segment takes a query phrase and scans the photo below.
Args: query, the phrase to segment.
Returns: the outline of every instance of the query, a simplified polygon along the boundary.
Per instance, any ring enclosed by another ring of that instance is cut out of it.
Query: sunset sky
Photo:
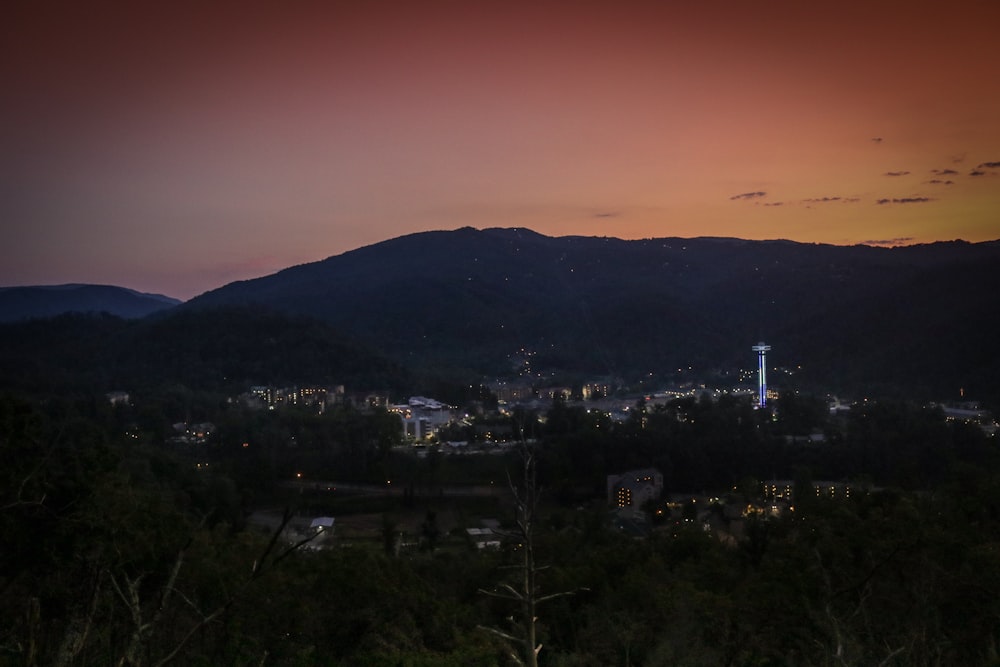
[[[883,2],[876,0],[531,2],[479,0],[456,2],[131,2],[8,0],[0,11],[0,216],[0,285],[87,283],[113,284],[185,299],[235,280],[255,277],[412,232],[463,227],[527,227],[548,235],[576,234],[625,238],[719,236],[844,244],[907,244],[959,238],[980,241],[1000,238],[1000,4],[994,0]]]

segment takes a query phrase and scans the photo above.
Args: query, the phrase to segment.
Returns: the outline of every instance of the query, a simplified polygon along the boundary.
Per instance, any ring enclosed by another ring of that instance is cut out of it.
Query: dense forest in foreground
[[[747,396],[687,397],[654,404],[637,398],[623,422],[585,404],[557,401],[541,411],[493,412],[481,385],[467,374],[425,366],[417,371],[317,320],[242,307],[182,310],[131,322],[103,315],[69,315],[0,325],[0,667],[205,665],[543,666],[1000,666],[1000,458],[995,437],[974,423],[947,419],[942,409],[901,399],[901,376],[842,413],[831,414],[825,399],[787,385],[768,410],[755,409]],[[252,384],[334,386],[429,395],[468,408],[469,419],[446,428],[439,440],[468,442],[467,448],[404,445],[398,416],[386,411],[331,403],[321,415],[310,407],[253,410],[235,398]],[[607,475],[650,466],[663,473],[664,501],[644,506],[646,519],[622,519],[605,498]],[[794,485],[794,505],[771,513],[761,483],[771,480]],[[498,524],[499,547],[480,550],[466,529]],[[852,488],[850,498],[812,493],[818,482]],[[334,517],[334,530],[318,536],[306,529],[316,517]],[[105,392],[126,391],[130,400],[112,405]],[[178,437],[204,422],[204,437]],[[990,357],[974,372],[992,379]],[[985,347],[963,347],[962,359]],[[483,434],[508,434],[505,444]]]
[[[527,629],[524,605],[488,593],[522,590],[530,545],[533,601],[555,595],[535,608],[539,665],[996,665],[1000,632],[1000,468],[995,441],[974,425],[946,421],[940,411],[898,403],[869,404],[835,419],[806,397],[786,398],[773,413],[753,410],[743,401],[680,400],[662,407],[637,406],[633,418],[623,424],[560,402],[544,415],[513,414],[512,427],[532,437],[506,454],[461,457],[432,452],[424,459],[394,445],[379,413],[248,413],[218,405],[216,438],[199,447],[172,445],[148,410],[69,398],[28,401],[7,396],[0,401],[0,454],[4,461],[0,515],[0,665],[505,665],[531,658],[519,642]],[[657,520],[641,540],[614,527],[603,494],[604,475],[636,464],[662,467],[668,493],[705,491],[722,495],[713,518],[729,524],[731,539],[721,539],[691,506]],[[865,491],[837,500],[800,494],[793,511],[774,517],[753,513],[730,519],[723,506],[755,503],[759,479],[794,474],[798,490],[811,488],[811,479],[853,479]],[[250,509],[288,509],[290,518],[334,512],[339,522],[332,541],[296,546],[273,531],[247,525]],[[308,478],[335,475],[347,459],[357,480],[391,479],[417,493],[363,497],[310,493],[283,482],[305,466]],[[478,499],[419,493],[421,487],[499,479],[498,493]],[[463,529],[488,517],[497,519],[508,536],[498,550],[476,550]],[[533,488],[541,493],[527,533],[518,501]],[[807,445],[786,436],[819,430],[826,439]],[[537,462],[537,477],[520,476],[526,452]],[[376,522],[363,531],[352,515]]]

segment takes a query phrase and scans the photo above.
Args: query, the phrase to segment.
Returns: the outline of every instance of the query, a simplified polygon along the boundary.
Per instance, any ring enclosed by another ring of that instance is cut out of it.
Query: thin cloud
[[[619,211],[605,211],[603,212],[598,212],[593,215],[593,217],[598,218],[614,218],[619,217],[620,213]]]
[[[981,176],[986,175],[986,172],[978,169],[969,172],[970,177],[971,176]]]
[[[905,171],[890,171],[885,173],[886,176],[890,176],[894,177],[903,176],[910,174],[910,173],[911,172],[903,170]]]
[[[751,192],[743,193],[736,195],[730,197],[730,200],[751,200],[763,197],[767,195],[767,193],[762,191]]]
[[[905,198],[884,198],[878,199],[876,203],[880,205],[893,204],[901,204],[924,203],[932,201],[934,199],[927,197],[907,197]]]
[[[960,172],[952,169],[934,169],[930,171],[935,174],[944,176],[945,175],[956,175]]]
[[[930,184],[953,185],[954,181],[950,180],[934,179],[924,182]]]
[[[993,169],[1000,168],[1000,161],[993,161],[991,162],[985,162],[978,165],[976,169],[982,169],[986,168]]]
[[[808,209],[814,204],[824,204],[833,203],[848,204],[860,202],[860,198],[854,197],[845,197],[837,195],[839,196],[827,196],[808,198],[800,200],[800,203],[805,204]]]
[[[764,206],[783,206],[785,202],[768,202],[764,203]]]
[[[870,245],[875,246],[890,247],[907,244],[914,241],[914,237],[899,237],[891,239],[878,239],[862,241],[862,245]]]
[[[882,137],[873,137],[871,140],[872,142],[876,143],[880,143],[884,140],[883,139]]]

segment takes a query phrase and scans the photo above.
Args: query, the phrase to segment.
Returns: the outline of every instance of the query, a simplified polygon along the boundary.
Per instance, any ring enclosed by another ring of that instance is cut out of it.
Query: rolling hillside
[[[182,302],[165,296],[143,293],[120,287],[104,285],[69,284],[53,286],[0,287],[0,322],[11,322],[37,318],[51,317],[67,313],[104,313],[125,318],[138,318],[174,307]]]
[[[853,388],[903,387],[929,394],[964,390],[996,395],[1000,362],[990,341],[996,332],[1000,302],[1000,244],[952,242],[890,249],[711,238],[625,240],[589,237],[548,237],[523,229],[462,229],[401,237],[256,279],[229,284],[187,302],[184,310],[244,304],[318,318],[410,365],[453,368],[486,375],[508,373],[520,349],[532,350],[536,369],[632,377],[690,366],[704,370],[753,365],[748,348],[759,339],[772,343],[774,365],[802,367],[802,380]]]

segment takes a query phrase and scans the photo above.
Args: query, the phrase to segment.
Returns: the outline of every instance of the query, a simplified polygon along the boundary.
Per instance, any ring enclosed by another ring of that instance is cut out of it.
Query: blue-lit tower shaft
[[[758,353],[758,383],[759,387],[758,406],[765,407],[766,403],[766,352],[772,348],[761,341],[758,345],[754,345],[752,349]]]

